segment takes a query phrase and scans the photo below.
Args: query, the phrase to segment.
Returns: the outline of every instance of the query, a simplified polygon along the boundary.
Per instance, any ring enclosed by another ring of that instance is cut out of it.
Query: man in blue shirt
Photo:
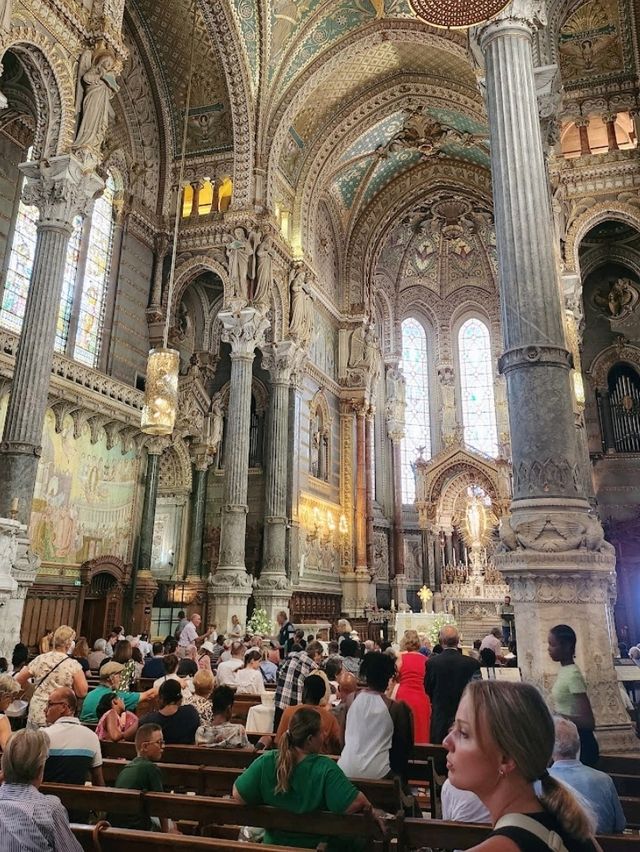
[[[548,773],[557,780],[572,788],[583,798],[597,819],[596,834],[619,833],[623,831],[626,823],[619,798],[612,779],[605,773],[584,765],[579,761],[580,743],[578,731],[574,723],[562,717],[556,717],[555,722],[556,737],[553,756],[554,762]]]

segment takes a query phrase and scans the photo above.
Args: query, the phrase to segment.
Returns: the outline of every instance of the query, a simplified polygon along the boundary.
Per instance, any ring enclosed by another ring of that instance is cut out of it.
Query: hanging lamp
[[[511,0],[498,0],[410,0],[410,4],[417,17],[429,24],[440,28],[455,29],[465,29],[482,23],[494,17],[506,7]]]
[[[167,304],[162,347],[150,349],[147,365],[144,403],[141,416],[141,431],[149,435],[164,436],[172,434],[175,424],[178,402],[178,383],[180,356],[179,351],[168,346],[168,341],[174,285],[178,234],[184,177],[189,113],[190,109],[195,50],[196,14],[196,4],[194,0],[193,7],[193,21],[189,72],[186,96],[180,167],[178,185],[169,280],[167,295]]]

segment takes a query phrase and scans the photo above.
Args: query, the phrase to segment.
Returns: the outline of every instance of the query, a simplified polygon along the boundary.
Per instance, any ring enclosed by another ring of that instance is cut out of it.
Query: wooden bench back
[[[597,768],[609,774],[619,774],[640,776],[640,757],[631,755],[600,755]]]
[[[259,752],[242,749],[208,748],[204,746],[186,745],[165,745],[163,753],[163,760],[168,763],[174,763],[201,766],[231,767],[243,769],[248,766],[259,756]],[[136,756],[135,743],[122,741],[117,743],[109,742],[101,742],[101,750],[104,758],[132,760]]]
[[[195,849],[201,852],[222,852],[234,850],[241,852],[293,852],[300,847],[295,847],[256,843],[247,843],[234,840],[195,837],[188,835],[178,835],[113,828],[104,823],[96,827],[72,824],[72,831],[86,852],[159,852],[190,852]],[[316,846],[316,852],[326,852],[326,843]]]

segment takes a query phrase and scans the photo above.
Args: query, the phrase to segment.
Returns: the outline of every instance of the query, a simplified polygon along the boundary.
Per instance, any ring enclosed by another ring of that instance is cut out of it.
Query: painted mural
[[[56,434],[54,413],[47,411],[43,436],[42,458],[39,465],[29,532],[33,549],[45,564],[76,565],[101,555],[114,555],[126,561],[130,558],[133,538],[133,517],[139,462],[135,452],[122,453],[119,444],[108,450],[105,435],[92,445],[88,426],[75,440],[71,415],[65,418],[61,432]],[[6,412],[6,398],[1,405],[2,421]]]

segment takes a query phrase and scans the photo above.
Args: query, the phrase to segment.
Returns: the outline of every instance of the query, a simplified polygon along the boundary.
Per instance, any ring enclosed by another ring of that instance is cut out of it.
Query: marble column
[[[366,537],[366,422],[365,424],[367,405],[363,402],[354,404],[354,408],[356,415],[356,491],[355,514],[356,550],[355,558],[356,562],[356,572],[365,572],[367,568]]]
[[[578,128],[580,145],[580,155],[590,155],[591,151],[588,134],[589,118],[577,118],[574,125]]]
[[[608,149],[610,152],[619,150],[619,147],[616,135],[615,123],[618,115],[614,113],[612,114],[606,114],[601,117],[606,126]]]
[[[615,582],[613,549],[604,539],[603,531],[586,498],[572,405],[571,358],[566,348],[554,250],[552,214],[545,168],[534,80],[532,44],[536,28],[546,25],[544,0],[515,0],[497,17],[474,30],[486,65],[486,88],[503,329],[505,349],[498,366],[506,377],[508,405],[512,428],[513,494],[510,517],[501,520],[500,535],[504,551],[496,556],[496,564],[509,583],[518,624],[519,656],[524,677],[549,690],[559,671],[547,654],[547,630],[556,623],[569,623],[578,635],[577,661],[584,671],[597,723],[598,739],[605,750],[623,750],[638,746],[620,696],[612,661],[609,626],[611,585]]]
[[[611,454],[615,452],[615,441],[610,398],[610,394],[608,389],[599,389],[596,394],[601,423],[603,448],[606,453]]]
[[[208,471],[214,457],[208,445],[196,443],[192,448],[192,462],[193,460],[189,545],[187,563],[187,577],[201,579],[203,571],[202,560],[207,488]]]
[[[405,565],[403,522],[402,477],[401,443],[404,436],[404,428],[392,429],[388,432],[391,442],[393,481],[393,566],[392,595],[400,609],[407,603]]]
[[[219,318],[223,326],[222,339],[231,345],[231,366],[230,389],[224,450],[224,492],[221,516],[220,549],[219,563],[216,573],[209,578],[209,616],[221,632],[228,632],[232,615],[237,614],[241,622],[245,622],[247,603],[252,591],[252,579],[245,568],[245,548],[248,482],[252,368],[256,349],[263,346],[265,333],[270,323],[256,308],[247,307],[239,310],[220,312]]]
[[[114,215],[111,262],[105,307],[103,328],[99,362],[99,369],[104,372],[111,372],[113,354],[113,326],[117,301],[118,287],[122,259],[126,244],[127,238],[129,217],[131,209],[121,196],[114,201]]]
[[[365,499],[366,511],[366,563],[371,572],[374,567],[374,513],[373,506],[375,486],[374,479],[373,455],[374,441],[374,425],[375,409],[370,405],[366,412],[365,425],[365,467],[366,489]]]
[[[53,357],[56,325],[62,288],[68,243],[73,229],[73,220],[79,214],[84,214],[95,196],[104,188],[104,182],[93,172],[86,173],[74,155],[63,155],[45,161],[24,163],[19,167],[27,181],[22,193],[25,202],[38,207],[39,215],[34,262],[0,450],[0,480],[3,484],[0,494],[0,516],[9,517],[12,499],[19,498],[18,521],[28,525],[41,448],[41,443]]]
[[[163,339],[164,323],[164,310],[162,304],[164,272],[164,263],[169,244],[168,234],[159,231],[154,238],[154,255],[151,296],[146,313],[149,335],[150,346],[153,348],[161,345]]]
[[[287,556],[287,529],[288,523],[287,504],[288,458],[289,436],[289,395],[293,372],[300,368],[305,353],[292,341],[284,341],[264,348],[262,366],[271,374],[271,392],[269,405],[265,473],[265,517],[263,561],[260,577],[255,584],[255,603],[265,611],[273,624],[280,609],[288,611],[291,590],[286,568]]]

